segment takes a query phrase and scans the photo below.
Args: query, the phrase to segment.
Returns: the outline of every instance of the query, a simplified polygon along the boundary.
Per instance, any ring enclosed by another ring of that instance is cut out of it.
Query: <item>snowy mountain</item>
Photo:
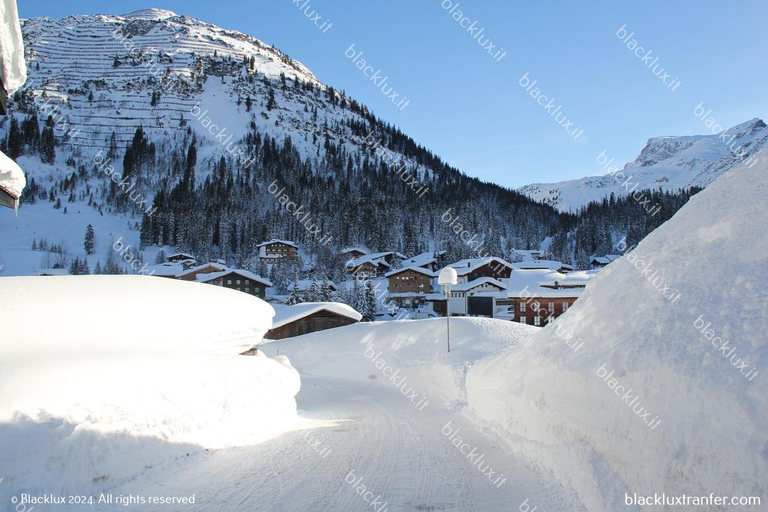
[[[767,265],[768,235],[763,227],[768,221],[764,198],[768,190],[766,150],[762,150],[757,166],[739,165],[696,196],[671,219],[636,246],[619,246],[622,257],[604,268],[569,312],[530,338],[522,350],[510,349],[473,367],[468,376],[469,405],[479,417],[500,432],[516,450],[550,467],[564,484],[576,490],[589,510],[610,512],[626,510],[625,493],[646,496],[664,492],[669,496],[766,496],[768,477],[768,380],[764,374],[768,361]],[[738,508],[708,506],[695,510],[734,510]],[[578,342],[585,343],[579,351],[571,348]]]
[[[764,147],[768,147],[768,131],[764,122],[759,119],[753,119],[714,135],[654,137],[650,139],[634,162],[628,163],[619,171],[619,163],[603,151],[597,158],[597,163],[609,174],[550,184],[531,184],[517,189],[529,197],[553,206],[559,210],[575,212],[589,203],[609,197],[612,193],[616,196],[626,196],[635,190],[660,189],[673,192],[688,187],[706,187],[725,172],[742,162],[753,165],[758,151]]]

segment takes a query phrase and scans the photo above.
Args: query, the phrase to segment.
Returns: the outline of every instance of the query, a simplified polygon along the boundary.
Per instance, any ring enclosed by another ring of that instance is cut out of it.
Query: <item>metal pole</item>
[[[450,353],[450,309],[449,305],[450,295],[450,286],[446,286],[446,307],[447,329],[447,343],[448,353]]]

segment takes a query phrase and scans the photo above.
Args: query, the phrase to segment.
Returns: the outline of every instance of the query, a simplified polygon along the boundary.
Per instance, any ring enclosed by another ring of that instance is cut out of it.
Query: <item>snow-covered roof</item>
[[[366,263],[370,263],[376,266],[390,267],[390,264],[385,261],[382,256],[377,256],[383,253],[377,253],[373,255],[366,255],[351,259],[346,263],[346,268],[353,268],[357,267]]]
[[[340,254],[346,254],[352,252],[360,252],[364,254],[368,254],[369,252],[368,250],[362,247],[357,246],[355,247],[349,247],[345,248],[340,251]]]
[[[517,269],[512,271],[507,286],[507,296],[511,298],[522,297],[526,298],[530,297],[575,298],[582,294],[587,283],[596,276],[597,271],[583,271],[572,274],[566,274],[546,269]],[[558,287],[554,287],[556,281]]]
[[[256,275],[249,271],[241,269],[232,269],[228,268],[223,271],[196,275],[196,282],[206,282],[230,275],[235,274],[248,279],[262,283],[267,287],[271,287],[272,283],[268,280]]]
[[[485,258],[476,258],[464,259],[448,265],[456,269],[458,275],[462,276],[472,272],[486,265],[490,264],[496,266],[500,265],[511,269],[515,268],[513,264],[497,257],[489,257]]]
[[[573,270],[572,266],[558,261],[538,259],[540,260],[526,260],[515,264],[515,268],[527,270],[528,269],[546,269],[555,271],[566,270],[566,271]]]
[[[166,259],[169,260],[173,258],[195,259],[195,257],[188,253],[178,252],[166,256]]]
[[[423,266],[431,264],[436,262],[435,252],[433,251],[420,254],[408,259],[403,261],[403,266]],[[440,256],[444,255],[447,251],[438,251],[437,255]]]
[[[272,240],[259,244],[255,247],[261,247],[279,243],[291,246],[297,249],[300,247],[295,243],[291,241],[284,240],[278,239],[272,239]]]
[[[12,0],[1,0],[0,5],[0,77],[9,96],[15,93],[26,82],[27,72],[24,54],[24,46],[16,2]]]
[[[177,277],[180,273],[184,272],[184,265],[180,262],[165,262],[157,265],[149,266],[141,270],[140,273],[162,277]]]
[[[451,287],[451,291],[459,292],[463,292],[468,291],[476,287],[486,284],[492,285],[497,287],[502,290],[506,289],[506,286],[500,281],[491,277],[482,277],[471,281],[462,283],[455,285]]]
[[[428,269],[418,266],[409,266],[387,272],[384,276],[389,277],[407,271],[412,271],[423,274],[429,277],[436,277],[437,275],[436,273]]]
[[[362,315],[351,307],[345,304],[336,302],[306,302],[277,309],[273,319],[272,330],[315,313],[322,311],[327,311],[359,321],[362,319]]]
[[[593,257],[591,261],[593,264],[606,265],[619,258],[621,255],[610,254],[603,256],[597,256]]]
[[[14,161],[0,151],[0,205],[14,208],[18,206],[18,201],[26,184],[26,178],[21,168]]]
[[[216,269],[220,272],[228,269],[226,266],[216,263],[209,262],[192,267],[188,269],[177,274],[177,277],[182,277],[193,273],[209,267],[212,267]]]

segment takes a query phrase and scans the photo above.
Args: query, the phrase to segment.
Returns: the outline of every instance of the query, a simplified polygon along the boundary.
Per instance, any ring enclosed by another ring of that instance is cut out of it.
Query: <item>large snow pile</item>
[[[296,420],[295,396],[300,386],[298,372],[263,355],[252,357],[238,355],[241,350],[258,343],[271,324],[273,308],[256,297],[216,286],[143,276],[73,276],[69,277],[18,277],[0,278],[0,467],[7,469],[0,491],[0,503],[8,503],[8,493],[29,492],[63,494],[87,494],[116,486],[140,474],[146,468],[210,448],[258,442],[291,426]]]
[[[447,353],[446,318],[359,323],[259,345],[260,349],[270,355],[275,355],[277,351],[290,357],[291,363],[303,377],[317,377],[367,382],[393,389],[413,390],[431,401],[430,407],[460,406],[466,402],[465,380],[467,371],[475,362],[502,349],[522,343],[539,328],[498,320],[462,317],[450,319],[451,353]]]
[[[764,375],[768,359],[768,263],[767,152],[761,152],[760,165],[736,167],[691,200],[681,211],[632,250],[617,246],[625,255],[605,268],[568,313],[530,339],[527,347],[509,349],[475,366],[468,375],[469,405],[476,415],[503,434],[514,448],[551,468],[564,484],[574,488],[591,511],[626,510],[624,492],[647,496],[666,492],[667,496],[761,496],[764,504],[768,494],[768,375]],[[577,339],[585,344],[579,351],[570,350]]]

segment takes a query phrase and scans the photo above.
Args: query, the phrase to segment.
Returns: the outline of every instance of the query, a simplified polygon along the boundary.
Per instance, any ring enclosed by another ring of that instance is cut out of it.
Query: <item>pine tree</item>
[[[100,262],[101,261],[97,261],[96,267],[94,269],[94,275],[98,275],[102,274],[102,270]]]
[[[84,241],[84,248],[87,255],[93,254],[95,249],[95,235],[93,225],[89,224],[86,229]]]
[[[291,287],[290,295],[287,301],[287,305],[294,305],[302,302],[302,300],[299,289],[299,282],[297,277],[293,283]]]
[[[319,284],[316,278],[314,278],[308,290],[307,295],[307,302],[318,302],[320,299],[320,291]]]
[[[363,306],[361,313],[363,316],[362,321],[375,321],[376,305],[376,296],[372,280],[367,279],[365,283]]]
[[[322,302],[330,302],[334,299],[333,295],[327,275],[324,275],[322,281],[320,288],[319,300]]]

